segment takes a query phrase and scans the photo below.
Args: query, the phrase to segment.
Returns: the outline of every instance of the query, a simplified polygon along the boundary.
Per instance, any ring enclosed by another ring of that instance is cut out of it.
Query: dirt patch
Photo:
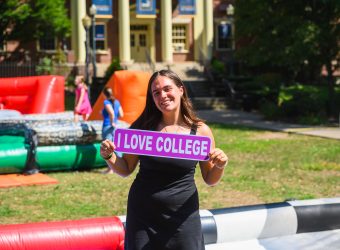
[[[222,189],[217,185],[216,187],[208,188],[208,190],[200,190],[202,196],[200,200],[200,206],[202,209],[221,208],[251,205],[266,203],[255,194],[252,194],[247,192],[243,192],[231,189]]]
[[[264,203],[265,202],[258,197],[252,194],[246,192],[242,192],[235,190],[228,190],[224,195],[223,199],[223,203],[226,204],[227,208],[229,205],[230,207],[237,206],[252,205]],[[216,199],[220,198],[221,197],[216,197]]]
[[[263,139],[261,140],[278,139],[289,139],[289,135],[288,133],[276,132],[264,132],[266,133],[262,133],[257,135],[251,138],[256,140],[260,140]]]

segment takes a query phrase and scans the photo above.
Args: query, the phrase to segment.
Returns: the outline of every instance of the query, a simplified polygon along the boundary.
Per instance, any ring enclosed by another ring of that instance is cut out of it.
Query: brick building
[[[119,58],[123,66],[128,67],[136,63],[160,63],[166,65],[171,65],[186,62],[209,62],[213,56],[229,61],[232,57],[234,46],[233,0],[66,0],[65,4],[68,10],[72,25],[71,38],[63,40],[61,44],[57,45],[56,39],[47,35],[35,43],[24,46],[22,50],[26,50],[30,57],[34,59],[39,55],[56,53],[57,46],[61,46],[69,65],[84,66],[86,58],[86,31],[84,27],[85,15],[89,16],[89,26],[88,39],[92,48],[92,41],[95,41],[95,61],[98,68],[106,68],[114,58]],[[2,47],[3,53],[11,53],[20,46],[18,41],[9,41]],[[96,6],[96,12],[94,16],[90,14],[92,5]],[[91,26],[94,22],[96,26]],[[100,75],[102,71],[98,70]]]

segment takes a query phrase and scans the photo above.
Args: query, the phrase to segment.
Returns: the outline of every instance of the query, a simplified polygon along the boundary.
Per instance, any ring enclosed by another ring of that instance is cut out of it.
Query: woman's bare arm
[[[138,163],[139,159],[138,155],[128,154],[124,154],[122,158],[116,156],[114,152],[116,148],[113,142],[109,140],[104,140],[101,145],[100,150],[100,154],[106,161],[106,162],[111,169],[120,176],[125,177],[129,176],[135,169]]]
[[[210,157],[208,161],[201,161],[200,163],[200,167],[203,179],[207,185],[212,186],[217,185],[222,177],[224,172],[224,168],[228,163],[228,158],[226,154],[220,149],[219,148],[215,148],[215,142],[214,137],[211,130],[206,124],[202,123],[200,127],[199,125],[198,132],[198,134],[203,136],[207,136],[211,138],[211,149],[209,154],[209,158]]]

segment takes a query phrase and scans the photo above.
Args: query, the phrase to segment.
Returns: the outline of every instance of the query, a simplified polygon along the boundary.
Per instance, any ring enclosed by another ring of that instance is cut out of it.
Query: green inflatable
[[[102,167],[106,165],[105,161],[100,157],[99,153],[100,147],[100,143],[94,143],[96,144],[74,145],[47,146],[38,147],[36,157],[37,163],[41,171],[69,170],[73,170],[90,169],[97,167]]]
[[[106,164],[104,160],[100,157],[99,152],[100,143],[92,143],[94,144],[72,145],[40,146],[36,147],[35,157],[35,161],[37,169],[42,172],[71,170],[80,170],[91,169],[105,166]],[[25,171],[26,163],[28,159],[29,147],[26,143],[24,136],[8,135],[2,135],[0,138],[0,174],[11,173],[21,173]]]
[[[27,155],[28,151],[25,146],[25,138],[22,136],[16,136],[6,135],[4,136],[0,136],[0,173],[14,173],[23,172],[26,162]]]

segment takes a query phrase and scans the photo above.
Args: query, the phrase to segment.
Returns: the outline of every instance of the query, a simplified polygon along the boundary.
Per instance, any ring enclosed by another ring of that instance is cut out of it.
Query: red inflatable
[[[2,225],[0,228],[0,250],[35,250],[39,249],[60,250],[124,250],[124,227],[121,221],[118,217],[108,217],[106,218],[96,218],[70,221],[50,222],[38,223],[20,224]]]
[[[44,113],[51,113],[62,112],[65,110],[64,106],[64,77],[48,75],[48,76],[19,77],[13,78],[0,78],[0,109],[10,109],[19,111],[23,114]]]

